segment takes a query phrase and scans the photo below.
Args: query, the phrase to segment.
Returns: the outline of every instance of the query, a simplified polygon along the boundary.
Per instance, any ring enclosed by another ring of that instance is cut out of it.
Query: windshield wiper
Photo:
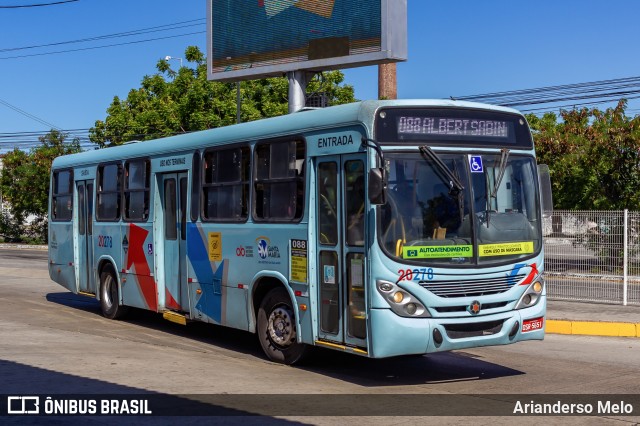
[[[426,145],[422,145],[419,149],[424,158],[433,161],[439,169],[444,176],[448,180],[450,196],[451,195],[455,196],[461,193],[464,189],[464,187],[460,181],[457,176],[455,176],[449,168],[431,148]]]
[[[487,198],[486,218],[486,222],[487,228],[489,228],[491,205],[491,199],[497,197],[497,192],[501,184],[504,174],[506,170],[507,162],[509,156],[510,150],[504,147],[501,151],[501,156],[499,165],[498,174],[494,182],[493,188]]]
[[[463,200],[464,194],[464,187],[458,178],[440,158],[428,145],[424,145],[419,148],[420,152],[425,159],[430,160],[434,163],[449,182],[449,194],[453,197],[457,197],[458,208],[461,222],[464,217],[464,204]]]
[[[503,177],[506,170],[507,162],[509,156],[510,150],[504,147],[501,151],[501,156],[499,166],[499,171],[496,180],[495,180],[493,189],[490,195],[491,198],[496,198],[498,189],[499,189]]]

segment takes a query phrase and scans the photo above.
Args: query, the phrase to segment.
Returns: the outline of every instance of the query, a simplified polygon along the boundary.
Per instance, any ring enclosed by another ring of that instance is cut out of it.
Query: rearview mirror
[[[381,168],[374,168],[369,171],[368,182],[368,197],[371,204],[376,205],[382,205],[386,203],[386,183],[384,177],[384,170]]]
[[[553,212],[553,202],[551,185],[550,178],[550,171],[548,165],[541,164],[543,165],[538,165],[538,169],[539,187],[541,199],[541,208],[543,217],[546,218],[551,217]]]

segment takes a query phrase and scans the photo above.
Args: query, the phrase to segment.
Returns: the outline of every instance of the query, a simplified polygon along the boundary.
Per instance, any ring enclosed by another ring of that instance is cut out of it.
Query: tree
[[[555,114],[549,113],[540,118],[533,115],[526,116],[534,133],[539,163],[549,164],[551,174],[555,207],[562,209],[597,210],[618,210],[627,209],[640,210],[640,128],[640,117],[630,118],[625,113],[627,104],[625,100],[621,100],[616,107],[602,111],[597,108],[562,111],[559,120]]]
[[[134,140],[140,140],[219,127],[236,123],[236,84],[208,81],[207,76],[206,59],[196,46],[186,48],[185,57],[194,67],[181,67],[177,72],[171,69],[168,61],[162,59],[157,62],[158,74],[143,77],[140,88],[131,90],[125,100],[116,96],[107,110],[106,120],[97,120],[90,132],[90,140],[102,147],[117,145]],[[282,77],[241,82],[241,118],[243,122],[286,114],[288,110],[288,81]],[[307,93],[325,92],[331,105],[355,101],[353,86],[343,85],[344,77],[339,70],[322,74],[308,84]]]
[[[597,225],[597,230],[590,230],[581,236],[591,250],[605,258],[622,260],[622,219],[618,216],[602,216],[599,210],[640,210],[640,124],[640,117],[630,118],[625,113],[627,102],[622,99],[615,107],[602,111],[596,108],[565,111],[560,112],[561,122],[555,114],[546,114],[541,118],[532,115],[527,117],[534,132],[539,162],[548,164],[550,168],[555,208],[590,211],[586,220]],[[554,214],[553,233],[562,233],[562,218]]]
[[[4,199],[10,206],[10,217],[4,217],[0,225],[0,232],[10,239],[19,239],[26,235],[46,243],[47,227],[48,198],[51,167],[53,161],[57,156],[81,152],[78,138],[66,143],[68,135],[52,129],[48,134],[39,138],[41,145],[31,149],[29,153],[16,149],[6,154],[3,160],[4,166],[0,180],[0,185]],[[25,226],[25,221],[30,217],[30,227]]]

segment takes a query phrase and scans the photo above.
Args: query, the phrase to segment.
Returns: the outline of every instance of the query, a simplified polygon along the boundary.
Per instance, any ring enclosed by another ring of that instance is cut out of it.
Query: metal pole
[[[296,112],[305,107],[306,99],[305,92],[306,94],[306,88],[308,81],[308,74],[303,71],[293,71],[287,73],[287,76],[289,84],[288,92],[289,98],[289,105],[288,112],[291,113]]]
[[[626,306],[628,299],[627,300],[628,292],[628,210],[624,208],[624,226],[623,237],[624,241],[623,252],[623,305]]]

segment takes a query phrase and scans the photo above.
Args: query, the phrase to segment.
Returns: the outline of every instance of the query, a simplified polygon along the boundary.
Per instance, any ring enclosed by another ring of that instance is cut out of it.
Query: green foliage
[[[640,117],[630,118],[624,113],[627,105],[626,100],[621,100],[616,107],[602,111],[598,109],[586,109],[562,111],[559,119],[555,114],[547,113],[543,117],[527,116],[534,134],[539,164],[548,164],[550,168],[555,208],[583,210],[620,210],[625,209],[640,210]]]
[[[160,73],[143,77],[140,88],[131,90],[125,100],[115,97],[107,110],[107,116],[104,121],[98,120],[90,131],[90,140],[102,147],[117,145],[134,140],[143,140],[235,124],[237,119],[236,100],[236,84],[208,81],[205,57],[197,47],[191,46],[185,50],[185,58],[194,67],[182,67],[176,72],[165,59],[159,60],[156,66]],[[286,114],[288,110],[288,81],[284,78],[271,78],[241,82],[241,121],[246,122]],[[325,92],[331,105],[347,103],[355,101],[353,87],[342,84],[345,78],[339,70],[322,74],[320,79],[313,79],[308,85],[306,93]]]
[[[41,145],[31,149],[28,153],[17,149],[7,153],[3,159],[4,166],[0,180],[0,186],[4,200],[10,204],[10,216],[3,215],[0,225],[0,232],[6,239],[13,240],[27,239],[46,241],[47,229],[46,219],[48,207],[49,177],[53,160],[58,156],[73,153],[80,152],[79,140],[75,139],[71,142],[66,142],[67,135],[56,130],[51,130],[48,134],[39,138]],[[25,220],[31,216],[30,226],[25,226]]]

